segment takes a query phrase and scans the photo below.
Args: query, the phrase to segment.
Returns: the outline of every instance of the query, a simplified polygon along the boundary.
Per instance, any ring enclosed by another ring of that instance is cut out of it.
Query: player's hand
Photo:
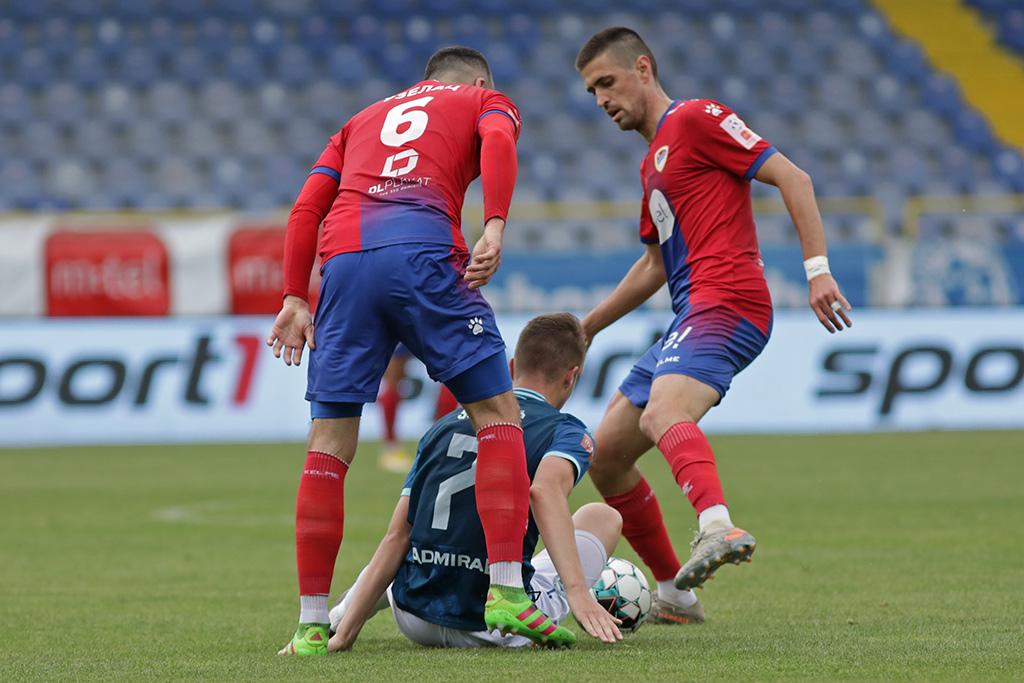
[[[473,250],[470,264],[467,269],[464,278],[469,284],[469,289],[475,289],[485,286],[496,272],[500,263],[502,244],[502,238],[505,222],[496,218],[488,221],[485,226],[483,235],[477,242]]]
[[[831,334],[842,330],[846,327],[851,327],[852,323],[848,315],[852,308],[840,291],[838,285],[831,274],[825,273],[815,277],[809,282],[810,296],[810,305],[821,323]]]
[[[308,303],[300,298],[290,295],[285,297],[282,308],[275,321],[271,332],[266,341],[267,345],[272,347],[275,357],[282,358],[282,349],[285,365],[300,365],[303,348],[307,343],[311,350],[315,348],[313,322]]]
[[[332,652],[351,651],[353,644],[352,640],[344,637],[342,633],[339,632],[330,638],[328,645],[328,651]]]
[[[624,639],[618,627],[621,621],[613,616],[598,603],[587,588],[569,593],[567,597],[570,608],[577,621],[588,634],[606,644],[611,644]]]

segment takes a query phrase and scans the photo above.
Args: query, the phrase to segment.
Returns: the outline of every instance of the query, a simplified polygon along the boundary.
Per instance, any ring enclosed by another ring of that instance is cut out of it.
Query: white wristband
[[[808,258],[803,263],[807,279],[809,281],[818,276],[824,274],[830,274],[828,259],[826,256],[820,255]]]

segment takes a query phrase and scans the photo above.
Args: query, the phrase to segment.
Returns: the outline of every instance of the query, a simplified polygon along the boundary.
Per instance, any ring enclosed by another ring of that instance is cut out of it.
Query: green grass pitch
[[[646,626],[616,647],[605,647],[584,636],[575,651],[436,651],[416,647],[399,636],[387,612],[369,622],[354,652],[313,661],[279,658],[273,653],[290,637],[297,613],[292,532],[295,487],[304,452],[302,445],[119,447],[0,451],[0,680],[314,680],[541,681],[784,680],[1024,679],[1024,432],[792,437],[713,437],[734,518],[758,537],[754,564],[723,568],[700,594],[709,615],[705,626]],[[403,478],[377,469],[375,445],[364,445],[346,484],[346,538],[337,567],[335,592],[345,588],[368,559],[388,519]],[[682,557],[695,520],[657,453],[650,453],[643,465],[658,493]],[[587,480],[574,495],[574,505],[597,497]],[[636,559],[624,541],[617,554]]]

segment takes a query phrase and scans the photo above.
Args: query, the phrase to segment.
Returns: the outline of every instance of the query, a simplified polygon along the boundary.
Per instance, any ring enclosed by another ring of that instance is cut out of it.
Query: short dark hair
[[[479,72],[486,76],[489,83],[493,80],[488,62],[482,53],[472,48],[461,46],[452,46],[438,49],[429,59],[425,69],[424,80],[434,79],[437,75],[452,71]]]
[[[629,28],[620,26],[607,28],[593,35],[584,45],[578,53],[575,64],[577,70],[581,71],[598,56],[607,50],[613,48],[631,64],[641,55],[645,55],[650,59],[653,77],[658,78],[658,69],[656,59],[648,46],[637,32]]]
[[[555,313],[536,317],[529,321],[519,336],[514,355],[517,374],[539,374],[550,380],[555,380],[574,367],[582,367],[587,349],[586,337],[579,320],[572,313]]]

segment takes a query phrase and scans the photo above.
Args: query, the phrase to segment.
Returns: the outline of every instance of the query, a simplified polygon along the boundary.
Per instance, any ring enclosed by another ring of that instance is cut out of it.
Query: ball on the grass
[[[652,602],[652,595],[646,578],[642,570],[628,560],[610,557],[597,583],[593,586],[592,591],[597,601],[611,614],[622,621],[620,628],[623,632],[634,632],[640,627],[650,613]]]

